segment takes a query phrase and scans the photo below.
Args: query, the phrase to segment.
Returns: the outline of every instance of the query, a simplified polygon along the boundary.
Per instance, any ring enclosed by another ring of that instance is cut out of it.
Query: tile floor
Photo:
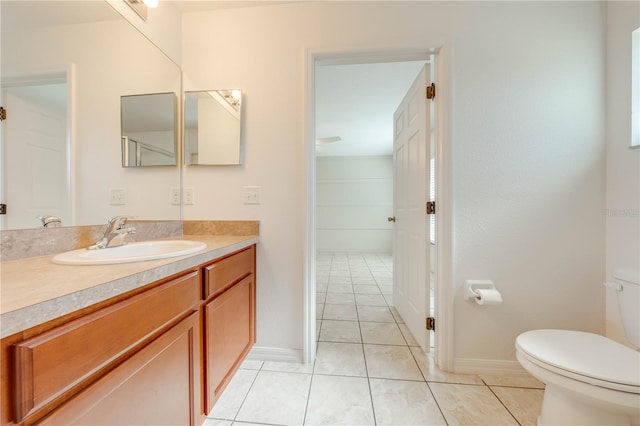
[[[314,365],[255,361],[245,361],[209,415],[203,426],[256,425],[535,425],[542,401],[543,384],[531,377],[518,377],[451,374],[437,369],[431,356],[425,354],[419,349],[392,304],[392,260],[390,255],[341,253],[318,254],[317,263],[317,356]]]

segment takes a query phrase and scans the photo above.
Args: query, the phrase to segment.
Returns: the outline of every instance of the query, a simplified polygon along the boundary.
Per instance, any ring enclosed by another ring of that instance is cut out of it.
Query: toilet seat
[[[516,340],[516,348],[531,362],[543,368],[573,379],[604,388],[635,394],[640,394],[640,353],[632,349],[599,335],[584,332],[564,330],[534,330],[521,334]]]

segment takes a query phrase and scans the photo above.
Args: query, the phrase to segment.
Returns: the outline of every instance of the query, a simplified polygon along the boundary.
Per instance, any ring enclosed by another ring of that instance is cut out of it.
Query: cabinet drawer
[[[204,297],[205,299],[213,295],[218,294],[231,285],[241,280],[254,272],[255,254],[255,245],[209,265],[204,268]]]
[[[147,291],[24,341],[14,346],[15,378],[15,405],[17,421],[95,373],[132,349],[144,339],[189,311],[195,311],[199,302],[199,273],[192,272]]]
[[[195,387],[190,384],[198,379],[199,373],[196,345],[199,339],[199,315],[196,312],[182,321],[73,398],[37,424],[58,426],[63,425],[173,425],[194,426],[201,423],[196,413],[198,395],[194,394]]]

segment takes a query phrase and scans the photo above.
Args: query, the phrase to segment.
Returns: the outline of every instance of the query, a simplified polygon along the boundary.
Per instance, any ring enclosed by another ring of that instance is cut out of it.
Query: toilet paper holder
[[[479,294],[475,290],[483,289],[488,290],[497,290],[495,286],[491,280],[465,280],[465,298],[471,300],[476,300],[480,298]]]

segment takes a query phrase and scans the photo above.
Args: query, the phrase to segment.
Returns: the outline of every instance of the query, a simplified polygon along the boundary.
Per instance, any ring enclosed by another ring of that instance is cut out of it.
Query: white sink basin
[[[201,242],[184,240],[157,240],[159,241],[136,242],[117,247],[106,248],[93,250],[81,249],[65,252],[57,255],[53,258],[53,262],[58,264],[75,265],[97,265],[127,263],[161,259],[180,256],[195,253],[205,249],[207,245]]]

